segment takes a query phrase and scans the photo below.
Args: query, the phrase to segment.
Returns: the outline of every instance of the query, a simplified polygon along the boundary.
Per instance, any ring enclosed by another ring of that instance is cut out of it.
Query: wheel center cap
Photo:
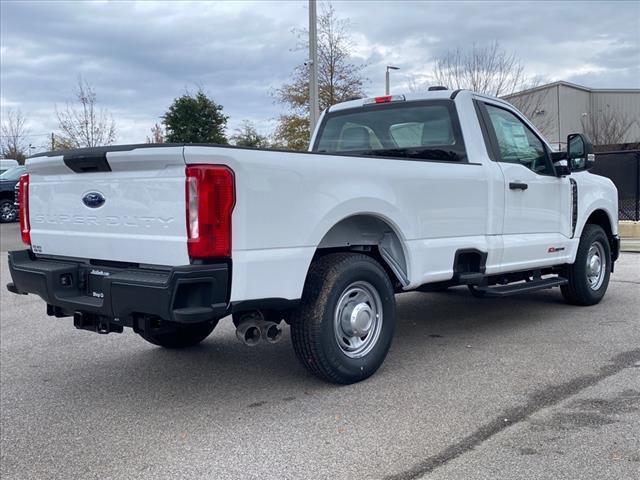
[[[345,329],[353,336],[362,337],[366,336],[370,330],[373,322],[372,311],[369,305],[365,303],[360,303],[355,306],[348,318],[348,328]]]

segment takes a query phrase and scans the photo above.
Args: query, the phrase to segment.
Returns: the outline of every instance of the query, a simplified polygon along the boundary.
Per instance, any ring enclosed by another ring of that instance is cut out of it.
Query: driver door
[[[505,270],[525,269],[557,263],[554,258],[564,256],[569,238],[565,235],[570,212],[570,186],[568,178],[558,178],[555,174],[547,146],[525,122],[515,112],[501,106],[483,103],[484,117],[494,151],[494,156],[503,174],[505,207],[503,225],[504,248],[502,265]]]

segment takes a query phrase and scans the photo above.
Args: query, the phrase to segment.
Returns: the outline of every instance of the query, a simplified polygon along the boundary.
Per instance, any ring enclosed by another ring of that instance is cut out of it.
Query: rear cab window
[[[453,101],[447,100],[427,100],[429,101],[409,102],[401,101],[383,104],[367,105],[357,108],[327,113],[321,125],[313,148],[314,152],[422,160],[466,162],[466,153],[457,114]]]

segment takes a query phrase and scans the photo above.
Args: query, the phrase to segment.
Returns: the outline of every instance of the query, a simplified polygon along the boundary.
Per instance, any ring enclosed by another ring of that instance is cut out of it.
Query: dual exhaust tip
[[[256,346],[262,341],[269,343],[277,343],[282,337],[282,328],[276,323],[251,316],[242,320],[238,325],[236,329],[236,337],[247,346]]]

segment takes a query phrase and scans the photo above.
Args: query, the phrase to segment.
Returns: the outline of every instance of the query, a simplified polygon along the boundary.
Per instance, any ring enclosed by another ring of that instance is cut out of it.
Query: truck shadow
[[[465,287],[456,287],[440,293],[408,293],[398,297],[398,326],[395,339],[399,341],[410,341],[429,331],[428,337],[432,335],[453,338],[457,335],[476,334],[489,334],[496,330],[510,329],[547,321],[555,321],[556,314],[560,319],[568,309],[558,289],[532,293],[503,298],[474,298]],[[553,314],[549,315],[548,309],[553,309]]]
[[[448,355],[474,346],[492,344],[496,350],[500,342],[542,323],[560,322],[568,310],[557,291],[543,292],[506,299],[475,299],[465,289],[452,289],[445,293],[410,293],[398,297],[398,321],[394,343],[385,363],[379,372],[366,382],[346,387],[327,384],[310,376],[297,361],[290,344],[289,329],[285,328],[281,343],[248,348],[236,340],[230,319],[223,320],[211,337],[200,345],[187,350],[167,350],[149,345],[131,332],[112,341],[126,342],[126,346],[115,351],[101,346],[81,365],[68,364],[64,371],[54,371],[51,382],[60,382],[60,388],[71,389],[85,403],[104,403],[106,399],[125,399],[130,408],[139,408],[147,411],[155,407],[165,409],[172,405],[236,402],[238,407],[255,408],[270,404],[284,404],[312,395],[336,395],[347,398],[354,389],[375,390],[378,385],[397,382],[397,378],[423,374],[424,367],[440,362]]]

